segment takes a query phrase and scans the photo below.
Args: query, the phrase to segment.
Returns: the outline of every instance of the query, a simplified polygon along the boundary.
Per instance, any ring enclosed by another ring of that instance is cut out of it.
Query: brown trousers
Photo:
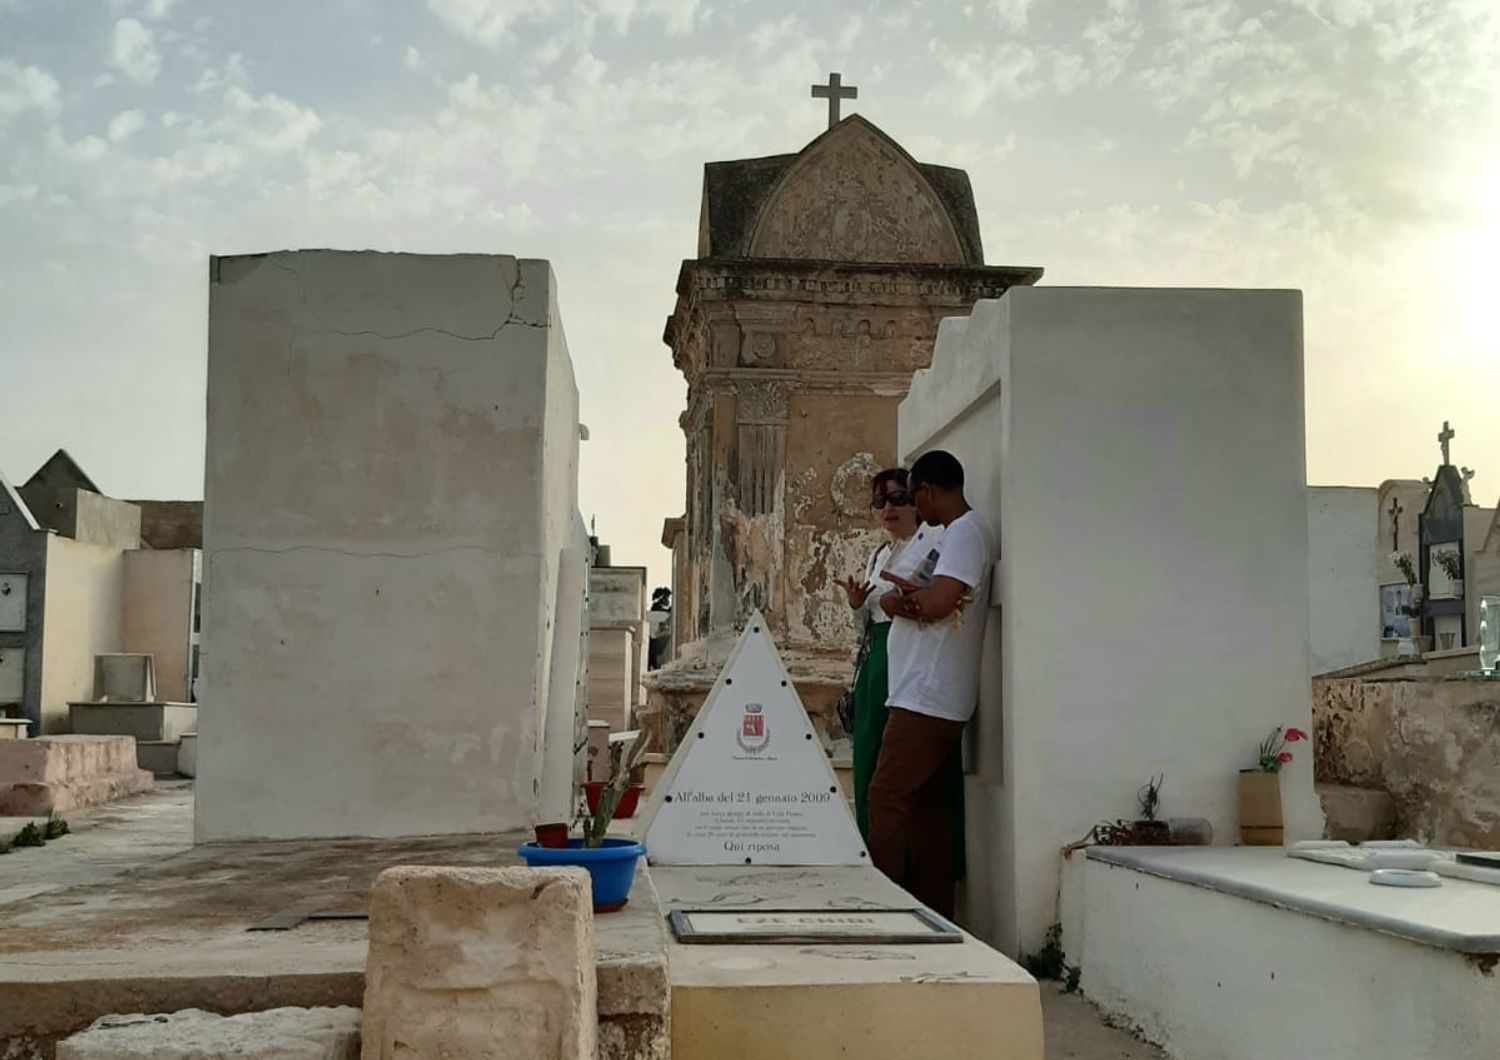
[[[950,785],[943,768],[960,743],[965,723],[932,717],[894,706],[890,707],[875,771],[869,787],[869,849],[873,865],[939,915],[951,919],[954,914],[957,863],[952,848],[953,824],[946,816]]]

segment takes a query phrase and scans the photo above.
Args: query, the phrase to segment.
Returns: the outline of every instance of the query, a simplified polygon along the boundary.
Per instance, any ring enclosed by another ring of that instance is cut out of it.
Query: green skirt
[[[856,818],[861,834],[867,838],[869,829],[868,792],[878,758],[887,716],[888,676],[887,640],[891,626],[890,622],[869,625],[864,660],[856,677],[853,693],[853,727],[852,740],[854,795]],[[949,794],[952,847],[955,856],[957,877],[964,877],[964,811],[962,753],[960,748],[955,748],[955,753],[944,767]]]

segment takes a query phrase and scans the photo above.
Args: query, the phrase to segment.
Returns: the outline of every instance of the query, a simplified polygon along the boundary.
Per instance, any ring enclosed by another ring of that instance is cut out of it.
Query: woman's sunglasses
[[[911,493],[900,491],[885,494],[878,494],[873,497],[871,503],[872,509],[877,510],[883,509],[887,504],[897,507],[904,507],[909,506],[914,502]]]

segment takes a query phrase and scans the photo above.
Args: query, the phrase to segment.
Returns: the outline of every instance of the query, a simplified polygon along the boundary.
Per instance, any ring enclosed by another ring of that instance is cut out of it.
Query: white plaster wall
[[[1496,509],[1468,506],[1464,514],[1465,538],[1465,602],[1467,635],[1466,644],[1477,647],[1479,630],[1479,605],[1482,595],[1496,593],[1493,564],[1486,561],[1485,548],[1490,529],[1494,524]]]
[[[122,549],[51,535],[47,541],[41,703],[41,734],[69,732],[68,703],[93,699],[94,655],[121,651],[122,642],[121,614],[124,591],[124,566]]]
[[[1380,658],[1380,623],[1377,489],[1344,487],[1309,487],[1307,492],[1310,616],[1310,673],[1318,675]]]
[[[73,537],[77,541],[120,549],[135,549],[141,546],[142,511],[137,505],[107,497],[87,490],[75,490],[76,497],[74,518]]]
[[[1264,1060],[1271,1057],[1340,1060],[1431,1058],[1475,1060],[1500,1055],[1500,980],[1459,954],[1090,860],[1085,868],[1086,944],[1077,952],[1063,940],[1070,960],[1081,961],[1083,991],[1091,1000],[1181,1060]]]
[[[124,553],[124,590],[122,608],[122,651],[152,655],[158,696],[169,701],[190,702],[188,680],[195,550],[132,550]]]
[[[533,825],[539,794],[558,564],[576,516],[577,398],[546,262],[482,255],[433,256],[318,251],[214,259],[210,298],[203,633],[197,827],[199,840],[258,837],[381,836],[506,830]]]
[[[549,671],[548,699],[543,744],[544,761],[537,815],[540,823],[571,823],[573,816],[576,742],[579,728],[579,672],[584,663],[587,633],[588,537],[581,527],[572,544],[562,550],[556,581],[556,601],[553,611],[553,632]]]
[[[1220,843],[1236,840],[1236,775],[1265,733],[1280,723],[1310,729],[1307,513],[1304,474],[1301,302],[1298,292],[1128,289],[1014,288],[999,300],[979,303],[969,319],[944,321],[931,369],[918,373],[899,411],[899,448],[905,463],[927,448],[949,448],[966,466],[971,501],[997,532],[1002,554],[982,676],[975,775],[969,784],[970,872],[966,920],[983,938],[1010,954],[1037,949],[1057,913],[1059,849],[1102,819],[1133,815],[1137,790],[1155,773],[1165,773],[1164,813],[1208,817]],[[1312,788],[1311,757],[1304,753],[1283,775],[1289,836],[1321,835],[1322,819]]]

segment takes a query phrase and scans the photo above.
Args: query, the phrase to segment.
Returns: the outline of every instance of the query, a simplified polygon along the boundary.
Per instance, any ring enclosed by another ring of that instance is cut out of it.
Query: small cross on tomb
[[[1392,528],[1392,551],[1399,551],[1399,517],[1404,513],[1404,509],[1397,498],[1392,498],[1392,503],[1390,507],[1390,513]]]
[[[811,94],[813,98],[827,98],[829,112],[828,123],[831,130],[840,120],[841,99],[857,99],[858,88],[854,86],[844,86],[841,81],[841,75],[836,72],[831,72],[828,85],[811,85]]]
[[[1443,463],[1446,467],[1450,462],[1450,442],[1456,436],[1456,432],[1452,429],[1448,421],[1444,421],[1443,430],[1439,433],[1438,439],[1442,448]]]

